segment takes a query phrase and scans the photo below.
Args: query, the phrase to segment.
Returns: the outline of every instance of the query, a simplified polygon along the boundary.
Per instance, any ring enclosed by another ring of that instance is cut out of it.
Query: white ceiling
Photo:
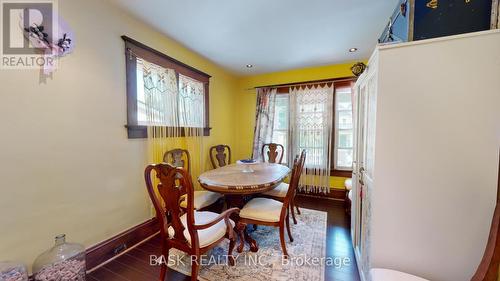
[[[380,34],[399,0],[222,0],[111,0],[133,15],[198,53],[231,71],[243,75],[271,72],[304,67],[331,64],[368,58],[375,45]],[[348,53],[350,47],[359,48],[356,53]],[[254,64],[253,68],[247,69],[246,64]]]

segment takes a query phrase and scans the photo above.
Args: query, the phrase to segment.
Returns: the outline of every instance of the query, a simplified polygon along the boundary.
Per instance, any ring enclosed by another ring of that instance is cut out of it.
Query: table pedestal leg
[[[252,238],[251,237],[245,229],[244,234],[244,238],[245,240],[248,244],[250,248],[250,251],[255,252],[259,251],[258,250],[258,246],[256,241]]]
[[[250,251],[254,252],[258,252],[258,246],[256,241],[252,238],[250,236],[247,231],[247,225],[238,221],[240,220],[239,215],[235,215],[231,217],[236,223],[236,230],[240,239],[240,243],[238,247],[237,246],[237,250],[240,254],[243,251],[245,242],[249,245]],[[245,202],[245,198],[241,195],[226,195],[226,201],[229,208],[234,207],[240,208],[240,209],[244,206]]]

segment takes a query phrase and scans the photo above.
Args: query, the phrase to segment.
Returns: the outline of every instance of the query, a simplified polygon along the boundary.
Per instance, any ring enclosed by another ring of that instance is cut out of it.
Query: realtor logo
[[[57,33],[57,25],[55,20],[56,10],[56,5],[55,1],[45,0],[20,1],[8,0],[0,0],[2,20],[1,35],[0,67],[8,69],[18,69],[51,68],[56,67],[57,61],[53,55],[50,46],[51,41]]]

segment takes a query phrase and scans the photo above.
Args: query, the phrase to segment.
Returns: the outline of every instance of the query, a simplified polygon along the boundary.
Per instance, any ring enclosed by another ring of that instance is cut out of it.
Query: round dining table
[[[287,177],[291,170],[284,165],[272,163],[257,163],[253,164],[232,164],[202,173],[199,177],[198,180],[202,187],[207,190],[224,194],[228,208],[233,207],[243,208],[246,202],[251,199],[254,195],[268,191],[276,187]],[[245,241],[248,243],[252,252],[258,251],[258,246],[255,240],[251,238],[247,231],[246,224],[239,231],[243,233],[243,237],[240,236],[240,244],[237,249],[240,254],[243,250]],[[237,224],[240,217],[236,216],[232,218]]]

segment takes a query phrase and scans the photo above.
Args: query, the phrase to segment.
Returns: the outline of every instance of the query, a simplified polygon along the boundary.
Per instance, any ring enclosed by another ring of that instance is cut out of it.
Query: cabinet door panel
[[[356,173],[353,177],[353,209],[352,213],[356,217],[352,219],[355,225],[353,229],[354,235],[353,237],[355,250],[360,268],[364,276],[368,276],[370,267],[370,230],[371,208],[370,200],[372,192],[375,149],[375,135],[376,113],[377,91],[377,74],[370,70],[357,85],[357,107],[355,121],[356,119],[356,134],[355,138],[356,148]]]

